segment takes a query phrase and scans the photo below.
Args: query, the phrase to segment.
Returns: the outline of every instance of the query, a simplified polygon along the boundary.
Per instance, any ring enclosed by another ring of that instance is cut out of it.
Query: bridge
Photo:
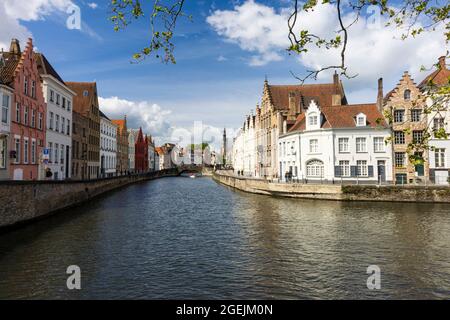
[[[209,176],[212,175],[213,170],[213,166],[199,165],[194,165],[190,164],[192,165],[182,165],[177,167],[178,173],[180,175],[192,174]]]

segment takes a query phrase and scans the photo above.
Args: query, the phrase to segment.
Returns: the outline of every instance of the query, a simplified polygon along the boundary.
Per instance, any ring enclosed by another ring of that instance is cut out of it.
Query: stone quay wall
[[[450,187],[446,186],[404,186],[384,185],[380,186],[376,185],[351,185],[329,184],[306,184],[284,183],[275,183],[259,179],[254,179],[243,177],[238,177],[226,171],[216,171],[213,176],[214,181],[222,184],[242,191],[251,193],[275,196],[297,198],[348,201],[412,202],[439,203],[450,203]]]
[[[0,181],[0,230],[37,219],[45,216],[82,203],[107,192],[137,182],[178,175],[177,169],[149,173],[85,181]]]

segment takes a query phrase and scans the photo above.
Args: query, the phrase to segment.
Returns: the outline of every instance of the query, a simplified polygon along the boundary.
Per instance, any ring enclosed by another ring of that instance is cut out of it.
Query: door
[[[378,178],[379,182],[386,182],[386,168],[385,161],[383,160],[379,160],[378,163]]]

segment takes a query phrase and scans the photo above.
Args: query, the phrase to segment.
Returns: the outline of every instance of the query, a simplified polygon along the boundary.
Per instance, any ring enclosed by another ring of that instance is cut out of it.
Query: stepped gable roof
[[[369,104],[360,104],[340,106],[331,106],[320,109],[324,118],[321,128],[352,128],[356,127],[356,116],[360,113],[366,114],[367,126],[374,128],[382,127],[383,128],[387,128],[388,126],[381,113],[374,102]],[[289,132],[302,131],[306,129],[306,114],[303,113],[298,116],[294,125],[290,128]],[[383,121],[378,122],[379,118]]]

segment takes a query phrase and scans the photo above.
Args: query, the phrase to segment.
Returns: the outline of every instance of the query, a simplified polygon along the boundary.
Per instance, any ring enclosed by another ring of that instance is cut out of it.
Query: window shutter
[[[341,175],[341,167],[339,166],[335,166],[335,177],[341,177],[342,173]]]
[[[368,166],[368,175],[369,177],[373,177],[374,175],[374,170],[373,166]]]
[[[351,173],[351,177],[356,177],[357,175],[357,168],[356,166],[352,166],[350,167]]]

